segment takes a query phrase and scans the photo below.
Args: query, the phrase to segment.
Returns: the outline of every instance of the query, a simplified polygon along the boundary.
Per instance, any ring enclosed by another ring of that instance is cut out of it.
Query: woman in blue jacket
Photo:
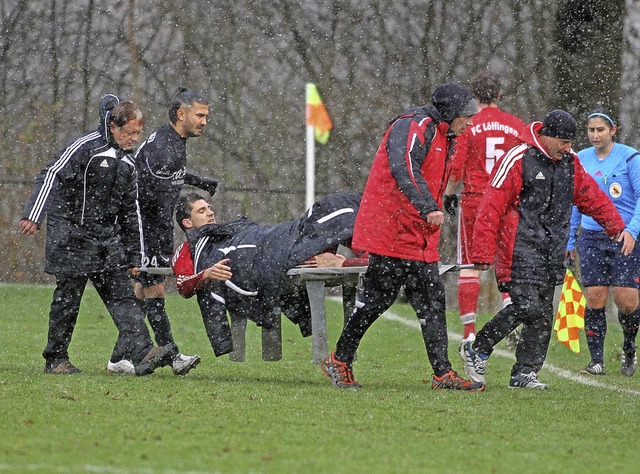
[[[591,357],[590,363],[579,373],[593,375],[605,375],[604,342],[607,327],[605,309],[610,287],[613,291],[613,299],[618,311],[618,317],[624,334],[621,373],[626,376],[632,376],[635,372],[637,365],[635,340],[640,320],[639,298],[638,294],[640,270],[640,248],[635,245],[640,229],[640,157],[636,149],[613,141],[618,128],[607,109],[598,108],[588,116],[587,129],[588,137],[592,146],[579,152],[578,156],[587,171],[614,203],[626,225],[620,242],[610,239],[592,218],[581,214],[574,208],[570,237],[567,249],[572,255],[575,250],[577,230],[579,226],[583,229],[577,237],[577,249],[580,259],[580,268],[587,306],[585,314],[585,333]]]

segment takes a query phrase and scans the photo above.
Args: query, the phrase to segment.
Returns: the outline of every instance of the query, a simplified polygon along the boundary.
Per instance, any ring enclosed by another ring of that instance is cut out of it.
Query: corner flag
[[[329,138],[330,131],[333,127],[332,123],[325,106],[321,99],[315,84],[308,84],[306,90],[306,125],[314,127],[315,140],[321,144],[326,144]]]
[[[579,285],[571,271],[567,268],[563,283],[561,295],[555,322],[554,328],[557,332],[557,339],[572,350],[576,354],[580,354],[579,337],[579,333],[580,329],[584,329],[584,317],[586,305],[586,301],[581,290]]]

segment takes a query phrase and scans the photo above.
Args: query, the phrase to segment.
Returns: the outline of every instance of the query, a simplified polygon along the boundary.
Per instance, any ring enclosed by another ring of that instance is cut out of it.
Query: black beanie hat
[[[567,140],[574,140],[577,133],[577,123],[573,117],[568,113],[562,110],[554,110],[546,115],[543,121],[543,125],[539,133],[549,137]]]
[[[477,104],[473,95],[470,90],[456,83],[450,82],[438,86],[434,91],[431,98],[431,102],[437,110],[445,122],[450,123],[457,117],[475,115],[478,111]]]

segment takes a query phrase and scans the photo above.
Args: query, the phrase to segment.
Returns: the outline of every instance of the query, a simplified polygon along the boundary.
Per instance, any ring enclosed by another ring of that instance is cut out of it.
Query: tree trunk
[[[599,106],[607,108],[617,117],[621,97],[620,80],[622,72],[623,23],[626,9],[624,0],[565,0],[559,2],[556,16],[554,58],[556,82],[557,108],[565,109],[574,115],[579,124],[586,125],[586,117],[591,110]],[[585,133],[579,133],[576,150],[587,145]]]

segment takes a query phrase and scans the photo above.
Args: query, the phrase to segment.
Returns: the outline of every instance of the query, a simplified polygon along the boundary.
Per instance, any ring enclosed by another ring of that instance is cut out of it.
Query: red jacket
[[[176,277],[177,288],[181,296],[188,298],[192,297],[200,286],[203,277],[204,269],[196,274],[193,260],[191,254],[189,242],[185,241],[176,249],[172,257],[171,266]]]
[[[447,136],[448,124],[435,119],[439,114],[431,107],[420,107],[411,110],[397,118],[386,132],[374,159],[355,224],[353,242],[355,248],[386,256],[434,263],[439,260],[438,246],[440,230],[438,226],[428,225],[424,219],[427,214],[441,209],[443,192],[448,176],[447,159],[450,142]]]
[[[535,122],[526,127],[522,135],[525,143],[511,149],[494,169],[490,183],[481,202],[473,233],[472,263],[491,264],[495,262],[496,275],[501,291],[508,291],[509,282],[542,283],[562,283],[565,271],[563,263],[569,233],[572,204],[576,205],[581,213],[592,216],[604,228],[608,235],[613,236],[622,231],[625,224],[612,202],[600,189],[591,176],[585,171],[576,154],[572,153],[559,160],[552,160],[539,142],[538,134],[543,123]]]

